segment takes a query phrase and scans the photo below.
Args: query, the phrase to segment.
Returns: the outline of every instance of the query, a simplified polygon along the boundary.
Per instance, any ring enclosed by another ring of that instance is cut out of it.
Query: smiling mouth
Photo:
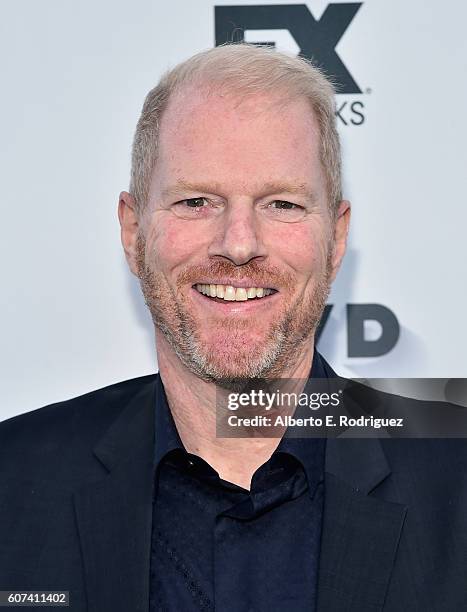
[[[236,287],[231,285],[211,284],[197,284],[192,286],[200,293],[217,301],[245,301],[263,299],[277,292],[276,290],[271,288],[257,287],[243,288],[245,287]]]

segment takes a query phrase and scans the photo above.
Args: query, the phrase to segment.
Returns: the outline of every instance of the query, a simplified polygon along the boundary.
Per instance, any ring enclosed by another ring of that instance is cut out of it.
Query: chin
[[[208,329],[205,334],[200,334],[202,344],[206,347],[206,351],[213,355],[217,354],[224,357],[229,362],[238,355],[243,354],[253,356],[260,352],[262,353],[262,349],[267,341],[268,331],[263,329],[253,328],[249,325],[244,326],[240,330],[239,328],[229,329],[224,325],[219,326],[213,326]]]
[[[274,351],[274,341],[269,337],[266,330],[250,329],[246,328],[241,330],[237,329],[231,331],[224,328],[209,330],[205,337],[201,337],[201,341],[202,351],[208,360],[223,370],[242,371],[254,368],[254,364],[263,362],[267,354]]]
[[[217,337],[212,344],[198,346],[196,353],[196,359],[199,370],[203,372],[205,378],[221,386],[232,385],[236,379],[248,379],[266,376],[274,363],[277,351],[277,347],[274,342],[265,338],[252,339],[251,334],[238,334],[234,337],[225,333],[222,337]]]

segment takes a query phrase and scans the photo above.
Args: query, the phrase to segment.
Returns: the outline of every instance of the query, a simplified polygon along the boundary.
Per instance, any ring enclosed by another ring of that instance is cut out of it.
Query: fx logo
[[[215,6],[215,28],[216,46],[228,42],[244,42],[246,30],[288,30],[298,46],[300,56],[310,59],[332,76],[337,84],[339,93],[348,94],[361,94],[361,90],[334,49],[359,9],[362,3],[342,3],[338,4],[329,4],[319,20],[315,19],[305,4],[256,5],[232,6]],[[276,43],[266,43],[274,47]]]

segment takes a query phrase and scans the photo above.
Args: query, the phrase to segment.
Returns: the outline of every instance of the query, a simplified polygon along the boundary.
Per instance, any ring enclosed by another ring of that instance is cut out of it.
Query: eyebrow
[[[306,184],[301,183],[268,182],[260,186],[262,187],[258,190],[263,196],[275,193],[289,193],[295,195],[300,195],[305,197],[310,201],[314,203],[318,198],[317,193],[309,188]],[[181,179],[173,185],[163,190],[163,196],[182,194],[185,192],[197,192],[221,194],[224,190],[219,183],[192,183]]]

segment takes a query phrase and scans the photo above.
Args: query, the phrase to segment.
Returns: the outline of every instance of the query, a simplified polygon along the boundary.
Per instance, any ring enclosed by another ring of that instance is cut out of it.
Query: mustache
[[[285,271],[274,265],[266,265],[253,260],[245,264],[238,266],[227,261],[219,260],[201,264],[188,266],[179,274],[177,281],[177,286],[180,290],[184,285],[188,284],[192,285],[204,278],[227,277],[233,281],[241,281],[246,278],[251,281],[252,286],[273,285],[282,287],[286,289],[291,288],[294,284],[294,278],[292,274]]]

